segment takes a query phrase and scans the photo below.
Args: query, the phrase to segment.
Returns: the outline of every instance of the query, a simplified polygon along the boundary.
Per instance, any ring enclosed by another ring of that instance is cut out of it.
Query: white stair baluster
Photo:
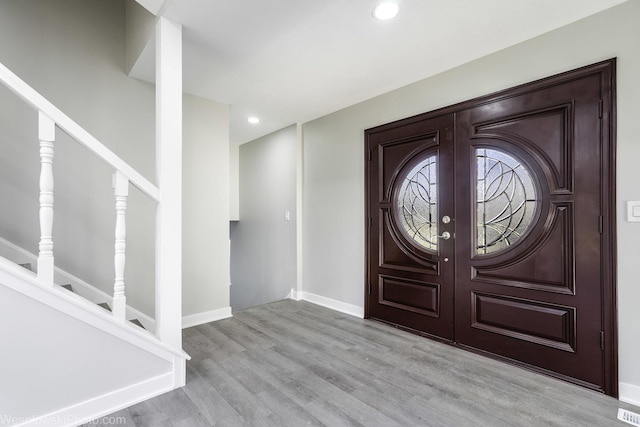
[[[37,264],[37,274],[39,279],[43,282],[49,285],[53,285],[54,279],[54,265],[53,242],[52,234],[53,228],[53,212],[54,197],[53,192],[54,188],[53,167],[55,132],[55,122],[43,113],[39,111],[39,130],[41,170],[39,184],[40,190],[39,201],[40,207],[39,211],[40,231],[39,254]]]
[[[127,201],[129,181],[121,172],[116,171],[113,177],[113,185],[116,203],[115,250],[114,262],[115,274],[113,301],[113,314],[116,319],[121,321],[125,321],[126,313],[126,303],[124,274],[126,254],[126,221],[125,216],[127,205]]]

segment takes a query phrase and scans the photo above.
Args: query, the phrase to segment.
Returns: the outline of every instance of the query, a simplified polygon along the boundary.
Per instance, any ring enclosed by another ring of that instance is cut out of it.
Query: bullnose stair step
[[[130,322],[144,329],[146,329],[142,323],[137,319],[131,319]]]
[[[130,319],[129,322],[143,329],[146,329],[144,325],[137,319]],[[110,312],[112,312],[112,310],[108,303],[104,302],[102,303],[98,303],[97,305],[102,308]],[[66,285],[62,285],[62,287],[71,292],[74,292],[73,288],[71,284],[64,284]],[[23,266],[22,263],[21,266]]]
[[[32,264],[30,263],[23,263],[18,265],[30,271],[33,271]]]
[[[110,306],[106,303],[98,303],[100,304],[96,304],[100,307],[110,312],[112,311]]]

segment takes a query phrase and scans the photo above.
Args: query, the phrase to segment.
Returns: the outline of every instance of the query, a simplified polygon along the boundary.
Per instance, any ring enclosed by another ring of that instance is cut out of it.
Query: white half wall
[[[0,336],[3,342],[0,357],[0,423],[4,425],[4,420],[31,421],[35,425],[73,425],[69,420],[91,418],[106,414],[175,388],[174,370],[176,362],[184,368],[184,360],[176,351],[174,356],[152,337],[142,337],[147,333],[130,324],[114,324],[113,318],[100,310],[78,302],[61,291],[35,283],[35,275],[3,260],[0,264]],[[45,417],[55,415],[58,422],[53,423]]]
[[[425,112],[617,56],[617,191],[619,371],[620,382],[627,385],[623,390],[635,390],[640,384],[640,335],[637,330],[640,320],[637,258],[640,251],[640,223],[626,222],[626,200],[640,200],[640,169],[638,165],[640,154],[636,125],[640,112],[640,54],[638,48],[640,41],[640,2],[630,1],[606,11],[430,78],[304,124],[304,292],[360,307],[364,306],[364,267],[365,263],[364,232],[364,129]]]

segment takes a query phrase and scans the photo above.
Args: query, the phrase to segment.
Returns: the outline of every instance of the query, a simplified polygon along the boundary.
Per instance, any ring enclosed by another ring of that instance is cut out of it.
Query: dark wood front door
[[[611,119],[613,108],[613,62],[606,62],[435,112],[367,130],[368,239],[366,316],[390,322],[458,345],[475,349],[609,394],[616,395],[613,305],[613,180]]]
[[[447,114],[406,125],[391,127],[370,137],[368,143],[371,148],[371,168],[368,182],[371,231],[369,242],[369,264],[371,281],[367,284],[370,295],[369,316],[381,319],[448,340],[454,340],[454,251],[452,222],[439,226],[439,215],[454,216],[453,164],[454,160],[453,139],[454,126],[453,115]],[[437,236],[446,231],[450,234],[449,240]]]

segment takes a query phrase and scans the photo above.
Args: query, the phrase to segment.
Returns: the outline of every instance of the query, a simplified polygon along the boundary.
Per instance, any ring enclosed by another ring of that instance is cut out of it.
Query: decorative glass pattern
[[[508,247],[521,238],[532,222],[537,201],[536,190],[530,173],[524,165],[513,157],[501,151],[494,149],[476,149],[477,172],[476,176],[477,194],[477,239],[476,254],[487,254],[496,252]]]
[[[429,250],[437,250],[438,237],[437,200],[437,160],[435,155],[425,159],[410,171],[404,180],[399,192],[397,211],[402,230],[416,245]]]

